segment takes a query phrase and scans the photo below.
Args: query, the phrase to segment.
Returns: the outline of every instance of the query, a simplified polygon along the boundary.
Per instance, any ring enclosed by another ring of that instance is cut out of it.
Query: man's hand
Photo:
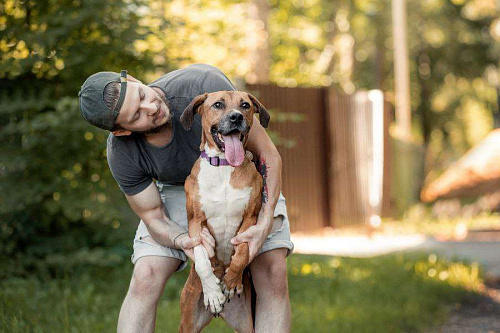
[[[215,254],[215,240],[210,233],[208,229],[204,227],[201,232],[200,237],[195,237],[193,238],[189,237],[188,233],[182,234],[176,238],[175,242],[185,253],[194,263],[194,247],[200,244],[204,246],[207,251],[209,258],[212,258]]]
[[[178,245],[180,249],[184,251],[187,256],[194,262],[194,247],[201,244],[201,237],[192,237],[194,238],[189,237],[188,233],[187,232],[186,233],[179,235],[176,239],[175,238],[174,245]]]
[[[215,240],[209,231],[206,227],[203,227],[201,234],[200,233],[201,237],[202,244],[205,248],[207,251],[209,258],[211,258],[215,256]]]
[[[231,244],[236,245],[246,242],[249,244],[249,263],[253,261],[266,239],[268,235],[268,231],[264,224],[257,224],[250,227],[244,232],[235,236],[235,237],[231,239]]]

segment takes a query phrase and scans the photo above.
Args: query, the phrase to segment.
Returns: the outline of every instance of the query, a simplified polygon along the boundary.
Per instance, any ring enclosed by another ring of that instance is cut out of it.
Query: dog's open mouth
[[[242,164],[244,159],[245,153],[243,146],[243,142],[245,135],[238,130],[234,130],[224,135],[218,132],[217,128],[215,126],[211,128],[211,133],[214,141],[220,151],[225,153],[226,158],[232,166],[238,166]]]

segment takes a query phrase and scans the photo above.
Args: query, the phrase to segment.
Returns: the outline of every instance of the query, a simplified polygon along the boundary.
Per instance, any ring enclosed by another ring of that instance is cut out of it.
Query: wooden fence
[[[388,126],[391,113],[380,91],[370,92],[359,92],[353,95],[341,95],[331,89],[321,88],[287,88],[270,85],[249,85],[246,90],[251,91],[273,114],[269,128],[272,133],[279,135],[277,146],[283,161],[283,192],[287,200],[288,213],[292,230],[304,232],[317,230],[328,226],[341,227],[365,224],[374,216],[380,216],[389,210],[389,180],[390,164],[383,161],[389,161]]]

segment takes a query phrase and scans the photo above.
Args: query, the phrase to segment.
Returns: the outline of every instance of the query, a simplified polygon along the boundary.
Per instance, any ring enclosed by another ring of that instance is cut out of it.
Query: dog
[[[252,161],[252,154],[244,150],[254,118],[254,113],[259,113],[259,120],[263,127],[267,127],[270,119],[269,113],[255,97],[248,93],[237,91],[222,91],[200,95],[194,98],[181,115],[181,123],[186,130],[191,129],[196,112],[201,115],[202,135],[200,148],[202,152],[200,158],[195,162],[190,175],[185,181],[186,203],[189,237],[198,237],[205,225],[216,241],[215,256],[210,259],[205,248],[201,245],[194,248],[195,261],[181,295],[181,319],[180,332],[200,332],[214,317],[221,316],[231,328],[238,332],[254,332],[251,305],[251,285],[248,274],[244,270],[249,263],[249,247],[247,242],[234,246],[229,242],[233,237],[255,224],[261,207],[263,179]]]

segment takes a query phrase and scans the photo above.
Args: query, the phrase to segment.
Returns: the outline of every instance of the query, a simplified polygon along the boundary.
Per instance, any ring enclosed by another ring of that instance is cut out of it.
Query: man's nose
[[[150,116],[155,114],[158,110],[156,104],[152,103],[143,103],[141,106],[141,108],[147,112]]]

